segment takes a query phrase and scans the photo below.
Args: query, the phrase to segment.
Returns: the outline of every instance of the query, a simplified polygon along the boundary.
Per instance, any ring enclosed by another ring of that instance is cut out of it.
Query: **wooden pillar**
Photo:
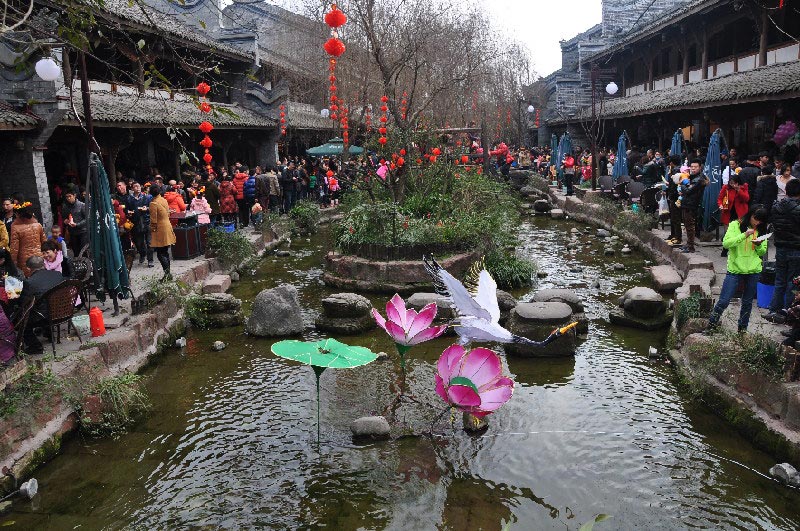
[[[708,31],[704,28],[702,39],[702,44],[701,67],[702,70],[701,75],[701,79],[705,80],[708,79],[708,66],[709,48],[709,44]]]
[[[682,72],[683,84],[687,84],[689,81],[689,57],[690,43],[685,43],[683,50],[683,59]]]
[[[759,47],[758,66],[765,66],[767,63],[767,53],[769,20],[766,9],[762,9],[761,20],[761,25]]]
[[[647,56],[649,57],[648,62],[648,77],[647,90],[652,91],[654,88],[654,60],[652,56]]]

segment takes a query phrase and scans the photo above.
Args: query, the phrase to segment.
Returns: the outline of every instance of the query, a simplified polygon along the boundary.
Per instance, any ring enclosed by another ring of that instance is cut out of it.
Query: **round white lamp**
[[[616,83],[612,81],[611,80],[606,87],[606,92],[610,95],[615,95],[618,91],[618,87]]]
[[[534,113],[535,109],[533,105],[529,105],[527,108],[527,112],[530,113]]]
[[[54,81],[59,77],[61,70],[55,60],[50,57],[44,57],[35,63],[35,71],[40,78],[46,81]]]
[[[321,109],[320,113],[323,118],[327,118],[330,116],[330,112],[328,108],[325,108]]]

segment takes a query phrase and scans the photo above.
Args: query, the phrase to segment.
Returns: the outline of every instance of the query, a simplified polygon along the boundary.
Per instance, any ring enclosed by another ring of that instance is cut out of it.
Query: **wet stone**
[[[389,438],[391,429],[389,424],[385,417],[381,416],[370,416],[368,417],[362,417],[357,419],[352,422],[350,428],[354,439],[359,440],[384,440]]]
[[[216,341],[211,345],[211,350],[216,352],[221,351],[226,348],[227,345],[224,342],[220,341]]]

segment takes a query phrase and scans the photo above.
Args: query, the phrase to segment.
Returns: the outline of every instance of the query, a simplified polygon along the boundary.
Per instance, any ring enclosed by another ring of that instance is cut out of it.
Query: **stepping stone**
[[[678,272],[672,266],[666,265],[660,265],[651,267],[651,272],[656,290],[662,292],[671,292],[677,289],[683,284],[683,280]]]
[[[202,287],[202,294],[225,293],[231,286],[231,278],[229,275],[215,274],[205,280]]]

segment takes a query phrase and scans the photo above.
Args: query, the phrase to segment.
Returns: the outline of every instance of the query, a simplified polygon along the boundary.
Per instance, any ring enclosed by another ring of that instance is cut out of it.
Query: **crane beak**
[[[578,322],[572,322],[572,323],[566,326],[559,329],[558,330],[559,335],[562,335],[566,333],[570,330],[574,328],[578,325]]]

